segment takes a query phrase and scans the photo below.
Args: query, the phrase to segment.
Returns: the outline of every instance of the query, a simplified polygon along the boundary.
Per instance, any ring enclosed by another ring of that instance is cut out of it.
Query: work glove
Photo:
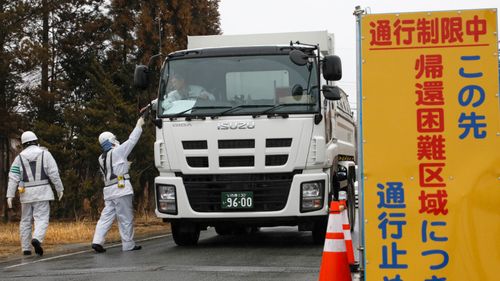
[[[145,118],[141,117],[137,120],[136,127],[142,127],[144,124],[144,119]]]
[[[149,106],[149,104],[145,106],[140,109],[139,111],[141,115],[147,113],[145,112],[149,111],[150,104]]]
[[[13,207],[12,203],[13,199],[14,198],[10,197],[8,198],[7,199],[7,204],[9,209],[12,209]]]
[[[60,200],[61,202],[61,198],[63,197],[63,191],[59,191],[61,192],[57,192],[59,202]]]

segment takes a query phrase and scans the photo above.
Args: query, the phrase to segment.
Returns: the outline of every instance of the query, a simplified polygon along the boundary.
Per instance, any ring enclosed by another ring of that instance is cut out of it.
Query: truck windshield
[[[294,64],[287,55],[259,55],[257,56],[245,56],[190,58],[179,58],[169,60],[162,69],[158,110],[158,115],[162,117],[183,116],[209,116],[252,115],[259,114],[269,109],[276,114],[302,114],[319,112],[319,93],[318,89],[316,67],[300,66]]]

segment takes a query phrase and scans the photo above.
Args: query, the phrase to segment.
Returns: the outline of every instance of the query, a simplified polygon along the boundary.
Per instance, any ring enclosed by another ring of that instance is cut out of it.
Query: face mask
[[[112,143],[108,140],[104,141],[101,145],[101,149],[102,147],[103,152],[109,151],[112,147]]]

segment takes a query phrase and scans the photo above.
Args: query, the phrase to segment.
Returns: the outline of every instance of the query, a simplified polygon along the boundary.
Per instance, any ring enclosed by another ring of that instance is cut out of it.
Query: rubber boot
[[[35,250],[35,253],[40,256],[43,256],[43,248],[41,247],[41,243],[36,239],[32,239],[31,243]]]

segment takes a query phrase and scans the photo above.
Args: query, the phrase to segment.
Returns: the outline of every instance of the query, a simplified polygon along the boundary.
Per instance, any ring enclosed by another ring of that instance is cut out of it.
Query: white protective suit
[[[50,208],[49,201],[54,199],[54,194],[49,182],[53,184],[57,192],[62,194],[64,188],[61,180],[56,162],[50,152],[41,148],[37,145],[31,145],[24,149],[15,159],[12,164],[10,169],[7,193],[7,198],[13,198],[18,187],[22,181],[21,185],[25,187],[24,192],[20,193],[20,200],[22,204],[22,212],[20,224],[20,229],[21,243],[23,251],[29,251],[31,238],[36,239],[41,243],[43,242],[49,222]],[[32,221],[34,218],[34,232],[32,238]]]
[[[105,186],[103,190],[105,203],[105,206],[101,213],[101,216],[96,226],[94,237],[92,244],[104,245],[106,235],[116,217],[118,221],[119,230],[122,241],[122,250],[127,251],[131,250],[135,247],[133,223],[133,207],[132,203],[133,195],[133,189],[129,179],[129,163],[127,158],[138,141],[142,132],[142,126],[136,126],[130,135],[128,140],[122,144],[114,147],[99,157],[99,161],[105,182]],[[117,176],[124,176],[124,187],[118,187]]]

